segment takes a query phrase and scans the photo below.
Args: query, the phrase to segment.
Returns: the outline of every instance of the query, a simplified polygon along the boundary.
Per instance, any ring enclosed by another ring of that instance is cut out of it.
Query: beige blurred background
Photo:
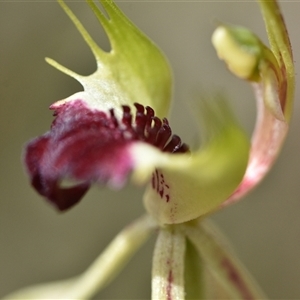
[[[23,169],[21,159],[23,146],[30,138],[48,131],[52,118],[48,105],[77,91],[81,88],[76,82],[44,63],[44,56],[52,57],[68,67],[82,74],[90,74],[95,68],[93,57],[70,21],[54,1],[0,1],[0,297],[20,287],[39,282],[61,279],[78,274],[86,268],[120,229],[143,212],[141,197],[143,190],[130,186],[119,192],[94,187],[79,205],[65,214],[59,214],[32,190]],[[198,92],[222,91],[230,98],[241,121],[250,135],[254,123],[255,109],[252,91],[248,84],[233,77],[217,58],[210,42],[210,37],[218,20],[248,26],[266,42],[263,24],[257,4],[253,1],[119,1],[119,5],[131,19],[161,47],[168,57],[173,68],[175,81],[174,94],[174,103],[171,115],[172,129],[189,143],[195,145],[196,129],[191,119],[189,104]],[[300,178],[300,102],[296,93],[295,111],[289,136],[278,161],[266,180],[250,195],[239,203],[213,216],[235,248],[239,256],[271,299],[300,299]],[[138,299],[149,298],[150,288],[151,257],[154,237],[135,257],[118,278],[98,296],[102,299]],[[280,1],[291,37],[296,63],[300,54],[299,24],[300,2]],[[83,1],[67,1],[104,49],[109,49],[106,39],[90,11]]]

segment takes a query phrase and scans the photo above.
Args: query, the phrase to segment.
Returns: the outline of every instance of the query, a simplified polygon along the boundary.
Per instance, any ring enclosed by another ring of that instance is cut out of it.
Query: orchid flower
[[[147,185],[143,200],[147,213],[122,230],[93,264],[83,274],[67,280],[26,288],[7,297],[7,299],[89,299],[113,279],[152,232],[158,232],[153,258],[152,281],[152,299],[185,299],[216,298],[218,292],[228,299],[262,299],[266,297],[226,244],[216,228],[203,219],[215,211],[236,201],[253,189],[263,178],[270,169],[278,154],[286,135],[291,114],[294,89],[294,76],[292,52],[285,25],[276,1],[258,1],[264,18],[270,43],[270,49],[246,28],[223,24],[217,27],[212,37],[212,42],[220,59],[224,60],[232,73],[253,85],[257,102],[257,118],[256,127],[250,141],[221,95],[200,101],[197,116],[201,128],[202,146],[192,150],[177,135],[173,134],[167,118],[171,102],[172,81],[170,68],[165,58],[156,45],[137,29],[111,0],[100,0],[104,12],[91,0],[86,1],[107,33],[112,49],[107,53],[98,46],[77,18],[63,1],[59,0],[61,6],[73,22],[92,51],[97,62],[97,70],[89,76],[81,76],[47,57],[47,62],[59,70],[74,78],[82,84],[84,90],[50,105],[55,117],[49,132],[32,140],[26,147],[25,164],[33,187],[61,212],[80,202],[92,183],[105,184],[112,188],[121,188],[129,178],[135,183]]]

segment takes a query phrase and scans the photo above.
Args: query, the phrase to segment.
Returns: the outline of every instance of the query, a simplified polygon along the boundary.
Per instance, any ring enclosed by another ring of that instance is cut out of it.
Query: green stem
[[[205,288],[204,284],[203,263],[201,258],[198,254],[198,252],[193,245],[187,238],[186,243],[185,266],[185,284],[186,298],[187,300],[196,299],[204,299],[204,288]]]
[[[109,283],[119,272],[134,254],[149,237],[156,225],[150,216],[146,215],[132,223],[121,231],[107,247],[99,257],[80,277],[75,288],[71,294],[71,299],[72,296],[85,299],[90,298],[97,292]]]
[[[239,261],[224,245],[219,235],[215,233],[216,229],[212,230],[211,226],[206,221],[201,224],[195,225],[185,225],[185,231],[186,235],[194,245],[205,264],[207,268],[209,268],[212,273],[224,288],[230,297],[230,299],[243,299],[251,300],[258,299],[256,300],[266,299],[266,297]]]
[[[149,215],[145,215],[129,225],[120,232],[88,269],[83,274],[73,278],[61,281],[33,286],[18,291],[5,297],[6,300],[25,299],[89,299],[94,296],[97,292],[108,284],[120,271],[146,240],[157,226],[157,223]]]
[[[153,258],[152,279],[152,300],[171,300],[176,299],[181,300],[185,299],[184,284],[184,259],[186,239],[179,226],[175,225],[173,226],[167,226],[160,229],[157,241],[156,242]]]

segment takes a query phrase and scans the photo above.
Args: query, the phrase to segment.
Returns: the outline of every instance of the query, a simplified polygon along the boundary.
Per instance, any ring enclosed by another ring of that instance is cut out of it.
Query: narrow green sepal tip
[[[100,1],[106,14],[96,5],[94,1],[88,0],[87,2],[94,13],[96,17],[108,36],[111,47],[111,51],[107,52],[100,48],[64,1],[58,0],[59,3],[76,27],[93,53],[97,64],[97,70],[92,74],[88,76],[81,76],[54,62],[49,60],[47,61],[54,67],[78,80],[82,85],[88,97],[89,105],[100,110],[107,110],[113,107],[117,110],[123,105],[127,105],[132,107],[135,102],[151,107],[156,110],[156,115],[162,118],[167,116],[170,108],[172,89],[172,74],[167,60],[157,46],[130,21],[121,11],[113,1],[107,0]]]

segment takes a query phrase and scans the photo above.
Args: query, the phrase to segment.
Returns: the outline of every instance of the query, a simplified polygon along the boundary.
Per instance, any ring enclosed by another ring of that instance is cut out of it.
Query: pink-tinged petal
[[[254,86],[257,96],[257,106],[258,114],[256,123],[256,127],[252,136],[250,156],[248,166],[242,182],[232,195],[221,205],[226,206],[233,203],[238,200],[253,189],[266,175],[276,160],[284,141],[289,127],[288,123],[284,120],[278,119],[266,106],[263,98],[261,94],[262,90],[261,86],[258,84]]]
[[[295,81],[293,57],[290,43],[286,27],[278,5],[276,1],[267,1],[259,0],[267,31],[271,47],[269,50],[252,32],[244,28],[233,26],[221,26],[215,31],[212,41],[217,50],[219,57],[225,61],[228,67],[236,76],[250,81],[253,85],[257,101],[257,109],[258,113],[257,117],[256,126],[252,138],[249,162],[242,182],[234,192],[221,206],[226,206],[236,201],[253,189],[264,177],[272,167],[280,151],[288,131],[289,123],[291,115],[294,96]]]
[[[134,119],[128,106],[123,106],[123,115],[118,118],[112,110],[108,113],[89,107],[84,100],[73,98],[66,101],[58,101],[49,108],[55,110],[55,118],[51,126],[51,130],[41,137],[36,138],[28,144],[25,154],[25,162],[33,187],[60,210],[66,210],[78,202],[88,190],[91,183],[95,182],[105,184],[115,188],[120,188],[125,182],[129,173],[135,166],[131,147],[135,142],[139,141],[153,145],[161,151],[174,153],[188,151],[187,145],[181,143],[180,137],[172,136],[172,132],[166,119],[161,120],[155,116],[153,109],[135,103],[137,112]],[[68,187],[62,186],[65,180],[75,181],[75,185]]]

